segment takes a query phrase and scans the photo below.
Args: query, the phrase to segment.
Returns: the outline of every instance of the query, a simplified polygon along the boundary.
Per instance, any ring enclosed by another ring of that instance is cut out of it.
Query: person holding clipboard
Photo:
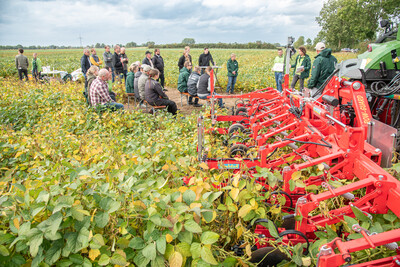
[[[311,68],[311,61],[310,57],[306,54],[306,49],[304,46],[300,46],[299,49],[299,54],[296,58],[295,63],[290,67],[294,68],[292,84],[291,82],[291,90],[294,90],[296,84],[299,79],[300,82],[300,91],[302,92],[304,88],[304,80],[309,77],[309,73]]]

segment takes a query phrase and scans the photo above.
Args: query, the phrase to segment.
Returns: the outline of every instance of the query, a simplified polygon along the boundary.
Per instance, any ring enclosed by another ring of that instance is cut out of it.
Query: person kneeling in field
[[[202,107],[202,105],[197,103],[199,100],[197,96],[197,84],[200,77],[200,68],[197,66],[195,66],[193,71],[190,75],[187,82],[187,90],[190,95],[189,105],[190,104],[191,104],[195,107]],[[191,103],[192,97],[195,97],[194,103]]]
[[[106,69],[101,69],[99,72],[98,76],[92,83],[89,91],[90,93],[90,101],[92,106],[95,107],[104,107],[113,111],[116,110],[120,109],[124,109],[124,108],[123,104],[117,103],[113,101],[109,94],[108,85],[107,81],[111,78],[111,73]]]
[[[149,71],[149,77],[146,82],[145,87],[145,99],[150,105],[155,106],[167,106],[168,112],[172,113],[175,117],[177,110],[177,106],[175,102],[170,100],[169,100],[168,96],[164,93],[163,89],[160,83],[156,81],[159,77],[160,72],[156,69],[153,69]]]
[[[202,99],[206,100],[208,98],[207,97],[211,95],[210,78],[210,73],[213,67],[209,66],[205,69],[205,73],[201,75],[198,81],[197,86],[198,89],[197,94],[200,99]],[[220,108],[223,108],[224,106],[221,98],[218,99],[218,104]],[[218,95],[215,93],[214,91],[214,95]],[[215,84],[215,79],[214,81],[214,86]]]

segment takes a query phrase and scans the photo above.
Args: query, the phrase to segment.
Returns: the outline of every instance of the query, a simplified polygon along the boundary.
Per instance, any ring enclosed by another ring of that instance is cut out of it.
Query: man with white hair
[[[142,67],[142,73],[139,78],[138,83],[139,95],[141,100],[144,100],[145,98],[145,86],[146,82],[149,78],[149,76],[148,75],[150,70],[152,69],[151,66],[143,64]]]
[[[312,69],[311,77],[308,82],[308,88],[319,88],[334,71],[337,60],[335,57],[331,55],[332,51],[331,49],[325,47],[325,43],[320,42],[316,44],[315,50],[316,48],[317,55],[315,58]]]
[[[107,70],[105,69],[101,69],[98,74],[98,76],[92,83],[89,91],[90,95],[90,101],[92,106],[95,107],[102,107],[102,106],[113,111],[115,110],[124,109],[124,108],[123,104],[117,103],[113,101],[109,94],[108,84],[107,82],[111,77],[111,73]]]

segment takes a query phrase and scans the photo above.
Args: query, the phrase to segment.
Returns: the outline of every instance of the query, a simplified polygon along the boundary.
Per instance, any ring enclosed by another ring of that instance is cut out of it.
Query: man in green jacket
[[[237,79],[238,71],[239,68],[238,63],[236,59],[236,55],[233,53],[232,53],[230,58],[227,63],[228,77],[227,93],[232,94],[233,94],[235,84]]]
[[[332,51],[331,49],[326,49],[324,43],[318,42],[316,46],[317,55],[313,64],[312,70],[311,77],[308,82],[308,88],[312,89],[313,88],[319,88],[334,71],[337,60],[334,56],[331,55]]]
[[[188,92],[187,88],[187,84],[190,73],[191,67],[192,69],[192,64],[188,61],[184,63],[184,67],[180,70],[180,72],[178,80],[178,89],[181,93]]]
[[[37,58],[37,53],[33,53],[32,66],[32,77],[36,79],[34,80],[38,81],[40,78],[42,67],[41,62],[39,58]]]

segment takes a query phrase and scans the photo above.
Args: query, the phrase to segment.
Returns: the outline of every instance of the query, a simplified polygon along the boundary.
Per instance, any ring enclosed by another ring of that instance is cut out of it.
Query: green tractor
[[[370,91],[372,95],[381,96],[386,95],[389,88],[395,80],[399,81],[400,71],[400,31],[394,27],[392,23],[387,20],[381,20],[380,25],[384,30],[384,34],[377,39],[374,43],[368,45],[368,50],[364,53],[359,55],[357,59],[347,61],[346,64],[353,67],[346,70],[345,76],[346,76],[353,80],[360,80],[366,87],[367,91]]]
[[[374,92],[379,93],[379,90],[388,85],[400,72],[400,32],[398,28],[394,28],[392,23],[386,20],[382,20],[380,24],[385,30],[383,35],[376,40],[375,43],[368,45],[368,51],[358,56],[361,61],[360,69],[363,73],[362,77],[363,83],[368,86],[366,87]]]

